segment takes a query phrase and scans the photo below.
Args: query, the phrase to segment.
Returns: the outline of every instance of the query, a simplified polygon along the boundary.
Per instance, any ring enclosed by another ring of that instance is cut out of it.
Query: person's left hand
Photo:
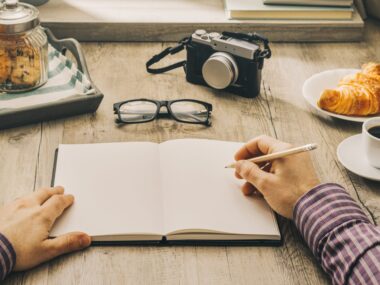
[[[0,209],[0,233],[4,235],[11,243],[16,253],[16,263],[13,271],[20,271],[32,268],[44,262],[66,253],[83,249],[90,245],[91,239],[87,234],[78,232],[67,234],[53,239],[49,239],[49,233],[57,218],[62,215],[65,209],[72,205],[74,198],[72,195],[64,195],[64,189],[60,187],[42,189],[22,198],[17,199],[12,203]]]

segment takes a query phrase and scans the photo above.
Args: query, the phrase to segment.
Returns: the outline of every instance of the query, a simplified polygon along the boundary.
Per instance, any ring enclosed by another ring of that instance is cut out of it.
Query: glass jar
[[[39,87],[46,83],[48,79],[48,42],[47,37],[43,29],[40,25],[39,16],[39,11],[31,5],[24,3],[20,3],[16,0],[5,0],[0,7],[0,92],[22,92],[31,90]]]

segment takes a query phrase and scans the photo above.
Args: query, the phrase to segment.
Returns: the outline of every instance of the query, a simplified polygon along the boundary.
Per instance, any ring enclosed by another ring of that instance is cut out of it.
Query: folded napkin
[[[29,107],[31,106],[48,103],[74,96],[86,96],[94,93],[95,91],[92,87],[88,78],[80,71],[78,69],[74,63],[56,49],[49,45],[49,63],[48,82],[40,88],[27,92],[14,94],[6,93],[0,93],[0,110],[5,109],[13,109]]]

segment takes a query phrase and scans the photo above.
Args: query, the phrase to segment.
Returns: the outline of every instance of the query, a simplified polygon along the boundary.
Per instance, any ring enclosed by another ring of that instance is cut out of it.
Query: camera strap
[[[260,45],[260,43],[263,47],[263,49],[259,49],[256,55],[256,58],[259,62],[259,69],[263,69],[264,59],[268,59],[271,57],[272,53],[269,44],[269,40],[263,36],[257,33],[247,33],[225,32],[221,33],[225,36],[234,38],[242,40]]]
[[[221,33],[225,36],[234,38],[247,41],[253,43],[259,44],[262,43],[265,49],[261,49],[258,53],[256,58],[261,59],[270,58],[272,54],[271,50],[269,46],[269,40],[261,35],[257,33],[244,33],[226,32]]]
[[[181,67],[185,68],[186,64],[186,60],[175,63],[171,65],[160,68],[151,68],[152,65],[159,62],[160,61],[164,58],[169,55],[173,55],[183,50],[184,50],[185,46],[189,43],[190,38],[186,37],[179,42],[177,46],[173,47],[169,47],[164,50],[160,53],[154,56],[146,63],[146,67],[147,71],[148,72],[152,74],[157,74],[164,73],[171,70]]]

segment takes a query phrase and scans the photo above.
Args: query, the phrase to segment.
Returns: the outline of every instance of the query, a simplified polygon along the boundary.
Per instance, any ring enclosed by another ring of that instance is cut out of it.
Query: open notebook
[[[253,243],[280,244],[281,237],[275,215],[263,199],[255,197],[245,197],[240,190],[241,182],[234,177],[233,170],[224,168],[233,158],[234,153],[242,145],[239,143],[193,139],[172,140],[161,144],[146,142],[137,142],[73,145],[60,145],[57,154],[53,184],[65,186],[66,193],[73,194],[76,199],[74,204],[57,222],[51,233],[52,237],[72,231],[84,231],[91,235],[94,242],[120,242],[143,243],[149,242],[209,244]]]

